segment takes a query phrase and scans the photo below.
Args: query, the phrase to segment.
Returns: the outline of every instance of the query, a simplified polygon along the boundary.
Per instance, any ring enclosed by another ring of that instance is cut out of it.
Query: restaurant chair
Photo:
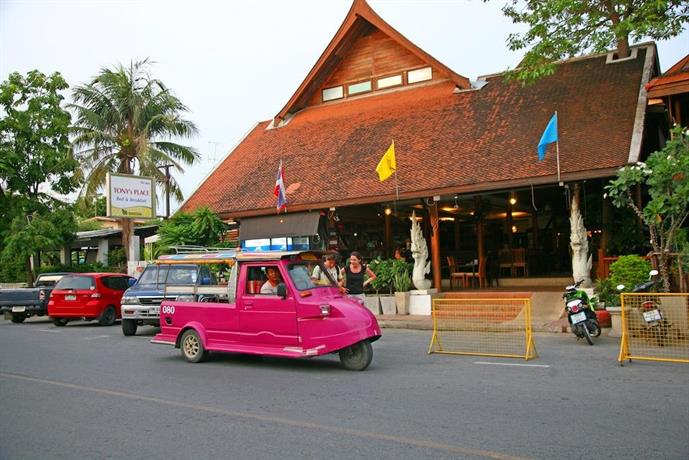
[[[526,261],[526,248],[518,248],[513,250],[512,276],[515,277],[517,270],[521,268],[522,272],[522,276],[528,277],[528,264]]]
[[[471,273],[461,272],[457,272],[457,266],[456,259],[452,256],[447,256],[448,265],[449,269],[450,277],[450,288],[454,290],[454,284],[455,280],[461,280],[461,287],[463,288],[467,286],[467,275],[471,275]]]
[[[501,275],[503,274],[503,270],[507,269],[510,275],[513,276],[513,253],[511,249],[501,249],[499,252],[499,274]]]
[[[478,288],[483,288],[487,286],[486,269],[487,261],[487,257],[482,258],[478,259],[478,266],[476,271],[471,273],[467,273],[466,280],[467,284],[471,283],[472,287],[475,286],[475,280],[478,284]]]

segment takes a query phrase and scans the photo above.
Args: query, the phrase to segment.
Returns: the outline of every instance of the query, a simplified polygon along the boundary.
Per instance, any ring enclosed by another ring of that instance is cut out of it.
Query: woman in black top
[[[341,278],[344,279],[340,282],[348,296],[363,303],[364,299],[364,287],[376,278],[376,274],[367,266],[362,265],[362,259],[361,254],[355,251],[350,254],[349,262],[341,271]],[[368,275],[368,279],[364,280],[364,275]]]

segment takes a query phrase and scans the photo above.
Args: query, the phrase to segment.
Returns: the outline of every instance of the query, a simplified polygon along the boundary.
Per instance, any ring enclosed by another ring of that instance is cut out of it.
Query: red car
[[[108,326],[113,325],[116,319],[121,318],[121,299],[125,290],[135,282],[135,278],[126,275],[114,273],[80,273],[65,276],[56,284],[51,294],[48,306],[48,314],[56,326],[65,326],[68,321],[77,319],[98,320],[101,325]]]

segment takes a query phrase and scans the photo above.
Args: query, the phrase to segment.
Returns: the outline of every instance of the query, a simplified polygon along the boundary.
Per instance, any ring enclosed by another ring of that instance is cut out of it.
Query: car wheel
[[[100,325],[105,326],[111,326],[115,323],[116,317],[116,312],[115,307],[111,305],[105,308],[101,314],[98,320]]]
[[[22,313],[12,313],[11,320],[14,323],[22,323],[26,318],[26,314]]]
[[[341,363],[344,368],[348,370],[363,371],[370,365],[373,356],[372,347],[368,340],[364,340],[344,349],[340,350],[339,354]]]
[[[53,324],[58,327],[60,327],[65,326],[68,322],[69,321],[65,318],[52,318]]]
[[[122,322],[122,329],[124,336],[132,336],[136,334],[137,329],[138,325],[136,320],[127,319],[123,319]]]
[[[201,340],[197,332],[193,329],[189,329],[183,333],[180,343],[180,346],[183,357],[189,362],[193,363],[197,363],[201,362],[207,358],[207,352],[204,348]]]

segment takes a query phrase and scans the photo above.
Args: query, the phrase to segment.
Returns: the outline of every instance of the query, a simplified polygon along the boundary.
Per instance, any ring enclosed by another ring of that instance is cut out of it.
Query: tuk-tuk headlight
[[[123,296],[122,299],[121,303],[124,304],[132,305],[133,304],[137,305],[140,304],[138,297],[134,296]]]
[[[330,315],[330,305],[324,304],[326,305],[320,305],[320,309],[321,315],[322,317],[326,317]]]

